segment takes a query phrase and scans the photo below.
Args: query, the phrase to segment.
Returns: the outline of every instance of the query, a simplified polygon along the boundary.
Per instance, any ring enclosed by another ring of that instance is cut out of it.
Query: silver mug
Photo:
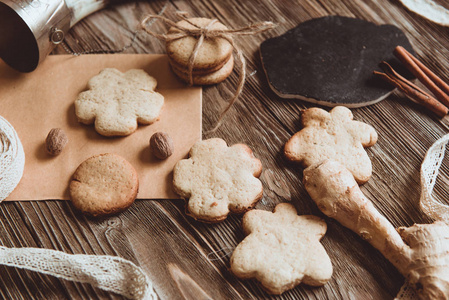
[[[108,0],[0,0],[0,57],[11,67],[21,72],[30,72],[36,69],[39,63],[43,61],[56,45],[60,44],[71,27],[84,17],[106,6]]]

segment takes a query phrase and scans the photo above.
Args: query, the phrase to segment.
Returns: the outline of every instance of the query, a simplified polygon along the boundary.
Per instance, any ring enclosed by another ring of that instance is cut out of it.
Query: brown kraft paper
[[[32,73],[25,74],[14,71],[0,60],[0,114],[14,126],[23,145],[26,159],[23,176],[19,184],[5,201],[24,200],[69,199],[68,185],[73,174],[80,163],[94,155],[104,153],[115,153],[124,157],[133,165],[139,176],[139,189],[138,198],[151,198],[155,199],[178,198],[172,189],[172,171],[176,162],[188,155],[188,151],[195,142],[201,139],[202,109],[202,91],[200,87],[188,87],[171,72],[166,55],[136,54],[74,55],[51,55]],[[124,137],[105,137],[98,134],[92,125],[85,125],[78,122],[75,113],[74,102],[78,94],[86,89],[88,80],[105,68],[114,67],[123,72],[135,68],[143,69],[158,80],[156,91],[164,95],[165,101],[160,120],[150,125],[140,125],[134,134]],[[158,160],[149,150],[149,140],[153,133],[163,131],[172,137],[175,149],[173,155],[165,160]],[[67,134],[69,142],[60,155],[52,156],[46,153],[45,140],[48,133],[53,128],[62,128]]]

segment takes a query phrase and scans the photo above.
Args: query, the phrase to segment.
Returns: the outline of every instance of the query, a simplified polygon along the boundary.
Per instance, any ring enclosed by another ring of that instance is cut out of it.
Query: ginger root
[[[304,184],[307,191],[323,213],[339,222],[359,235],[382,253],[415,288],[420,299],[449,299],[449,225],[443,222],[438,221],[432,224],[414,225],[408,228],[400,227],[397,231],[390,222],[376,210],[371,201],[363,194],[353,176],[348,170],[337,162],[330,160],[325,160],[304,170]]]

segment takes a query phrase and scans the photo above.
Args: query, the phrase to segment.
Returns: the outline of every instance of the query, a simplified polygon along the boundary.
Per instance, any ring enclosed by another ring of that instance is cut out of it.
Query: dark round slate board
[[[400,29],[392,25],[377,25],[373,23],[358,19],[336,16],[329,16],[304,22],[279,37],[268,39],[261,44],[260,50],[263,65],[270,87],[282,98],[296,98],[327,106],[343,105],[349,107],[359,107],[369,105],[384,99],[393,91],[393,87],[373,75],[373,70],[382,71],[377,65],[382,61],[387,61],[400,73],[409,79],[414,78],[393,55],[394,48],[399,45],[414,53],[409,41]]]

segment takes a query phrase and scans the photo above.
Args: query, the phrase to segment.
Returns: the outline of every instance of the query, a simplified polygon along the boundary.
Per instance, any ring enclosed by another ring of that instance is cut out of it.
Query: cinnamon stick
[[[442,117],[447,116],[449,109],[436,99],[414,84],[403,77],[398,73],[386,62],[382,62],[379,66],[383,69],[385,73],[374,71],[374,74],[379,77],[388,82],[399,89],[409,98],[420,104],[435,113],[437,116]]]
[[[398,49],[398,51],[399,51],[403,50],[415,63],[439,88],[447,94],[449,94],[449,85],[440,78],[428,68],[420,61],[405,49],[403,47],[399,46],[397,46],[403,49]]]
[[[440,102],[449,107],[449,86],[420,62],[404,48],[400,46],[397,46],[394,51],[394,55],[405,65],[407,69],[417,77],[419,81],[423,83],[435,96]],[[442,90],[442,89],[446,89],[446,93]]]

